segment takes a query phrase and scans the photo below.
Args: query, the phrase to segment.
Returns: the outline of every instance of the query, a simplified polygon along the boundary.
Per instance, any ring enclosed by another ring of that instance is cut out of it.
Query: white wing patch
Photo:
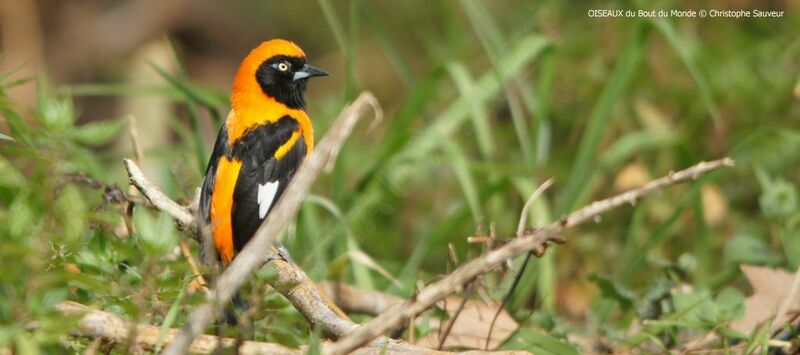
[[[258,189],[257,201],[259,205],[259,218],[262,219],[265,217],[274,200],[279,184],[278,180],[272,182],[268,182],[264,184],[259,184]]]

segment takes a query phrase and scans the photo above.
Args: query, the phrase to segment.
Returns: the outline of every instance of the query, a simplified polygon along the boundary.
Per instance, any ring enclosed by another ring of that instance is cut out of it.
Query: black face
[[[264,92],[271,97],[293,109],[301,108],[305,108],[304,93],[308,77],[315,75],[308,75],[300,74],[307,66],[305,58],[282,56],[275,56],[262,63],[256,72],[256,79]]]

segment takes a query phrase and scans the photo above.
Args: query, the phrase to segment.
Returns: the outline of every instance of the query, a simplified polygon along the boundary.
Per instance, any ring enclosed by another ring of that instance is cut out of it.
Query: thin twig
[[[444,344],[452,329],[456,321],[463,310],[468,299],[471,297],[474,286],[474,279],[467,284],[466,288],[465,293],[454,313],[451,318],[448,322],[444,329],[444,334],[440,336],[440,337],[437,349],[440,350],[443,348]],[[445,313],[448,310],[445,308]]]
[[[340,148],[359,119],[371,109],[377,113],[378,103],[372,94],[364,92],[351,105],[347,106],[333,124],[326,135],[312,154],[300,168],[287,188],[284,194],[248,243],[219,278],[208,302],[200,306],[192,312],[182,332],[166,350],[163,354],[174,355],[183,354],[192,342],[216,316],[221,313],[223,307],[230,302],[231,298],[258,267],[262,266],[268,256],[265,251],[274,243],[276,237],[294,217],[309,188],[323,168],[334,156],[335,152]],[[338,324],[333,330],[335,335],[341,336],[356,326],[350,322],[342,321],[350,324]],[[309,319],[310,322],[318,319]]]
[[[800,292],[800,267],[797,268],[790,290],[785,300],[779,309],[770,327],[770,334],[774,333],[785,325],[787,318],[787,314],[792,304],[796,302],[799,290]]]
[[[92,338],[101,338],[115,344],[125,344],[129,342],[139,350],[155,351],[161,331],[159,327],[147,324],[135,324],[134,322],[126,321],[111,313],[95,310],[75,302],[68,301],[57,304],[56,309],[60,312],[67,315],[83,315],[77,326],[77,335]],[[237,339],[205,335],[200,337],[186,350],[192,353],[198,353],[209,354],[214,352],[219,344],[225,349],[231,349],[235,344]],[[295,350],[276,344],[257,342],[250,342],[244,343],[241,349],[244,354],[268,353],[285,354],[300,354],[302,351]],[[179,332],[176,328],[168,331],[164,340],[169,343]],[[135,338],[130,339],[131,329],[135,329]]]
[[[516,234],[517,237],[522,236],[525,229],[527,225],[527,219],[529,214],[529,210],[532,206],[535,201],[553,184],[553,180],[554,179],[550,178],[540,185],[531,195],[526,202],[520,214],[519,222],[517,227]]]
[[[190,235],[197,240],[197,231],[194,216],[182,206],[173,201],[167,196],[155,185],[147,179],[137,165],[131,159],[125,159],[124,164],[129,176],[130,183],[137,188],[154,207],[169,214],[181,228],[189,232]]]
[[[345,330],[355,328],[357,325],[346,319],[339,317],[337,313],[332,310],[325,297],[321,295],[315,286],[302,270],[292,263],[276,260],[268,265],[274,268],[278,277],[270,280],[270,285],[290,301],[293,305],[306,319],[323,329],[324,333],[342,336]],[[383,351],[404,353],[439,354],[446,353],[430,350],[400,341],[385,338],[381,338],[372,342],[371,349],[373,353],[379,353]],[[371,310],[363,309],[367,313],[378,314],[393,305],[401,303],[402,299],[393,299],[389,294],[385,294],[381,297],[384,304],[377,302]],[[129,176],[134,184],[146,189],[152,185],[143,175],[132,174],[131,171],[139,171],[135,163],[131,162],[125,165],[129,168]],[[164,210],[173,217],[177,221],[188,211],[184,210]],[[366,296],[370,293],[343,285],[340,287],[346,290],[350,288],[352,293],[356,293],[362,296]],[[142,194],[154,196],[161,193],[147,190]],[[360,302],[359,298],[354,298],[351,302]],[[343,299],[343,307],[347,304]],[[162,195],[164,199],[168,199],[168,197]]]
[[[326,294],[331,301],[346,312],[372,315],[376,315],[395,305],[402,303],[404,299],[394,295],[378,291],[368,290],[345,284],[329,281],[317,282],[317,289]]]
[[[603,213],[627,204],[635,204],[638,199],[648,194],[678,183],[696,179],[707,172],[735,164],[731,158],[726,158],[719,160],[700,163],[687,169],[680,171],[650,182],[641,187],[628,191],[604,200],[595,202],[576,211],[544,229],[532,231],[519,238],[515,238],[504,245],[493,250],[478,258],[464,264],[446,277],[422,290],[415,298],[393,308],[376,317],[326,349],[332,354],[343,354],[351,352],[364,344],[406,321],[412,316],[424,311],[439,301],[462,287],[467,281],[492,270],[498,265],[515,256],[532,251],[538,256],[543,254],[549,242],[564,242],[560,234],[564,229],[571,228],[591,220]]]
[[[191,271],[195,275],[190,284],[194,289],[199,289],[208,294],[210,291],[207,286],[207,283],[194,259],[194,258],[188,245],[185,240],[180,240],[179,243],[180,248],[183,255],[189,265]]]
[[[129,341],[138,349],[148,351],[156,350],[161,331],[159,327],[147,324],[137,324],[122,319],[114,314],[96,310],[76,302],[66,301],[57,305],[56,309],[61,313],[67,315],[83,315],[72,335],[107,341],[113,344],[126,344],[129,340],[130,329],[136,329],[134,338]],[[221,337],[210,335],[199,335],[186,351],[195,354],[213,354],[219,349],[226,351],[232,351],[238,347],[238,354],[305,354],[307,349],[303,347],[299,349],[292,349],[278,344],[252,341],[241,341],[235,338]],[[400,352],[436,355],[445,353],[388,340],[362,349],[357,353],[368,354],[378,354],[384,352]],[[169,329],[163,341],[168,344],[179,334],[179,329]]]
[[[530,252],[526,254],[526,255],[524,260],[521,265],[520,269],[515,273],[514,278],[510,287],[506,294],[504,296],[493,317],[486,337],[486,341],[484,346],[484,350],[488,350],[490,344],[491,338],[492,333],[497,320],[505,307],[515,292],[516,288],[521,281],[522,276],[525,268],[529,262],[533,254]]]
[[[138,131],[136,125],[136,119],[134,115],[129,115],[128,118],[129,122],[128,131],[131,141],[132,148],[134,155],[134,160],[138,163],[142,163],[143,158],[144,154],[138,139]]]
[[[487,334],[484,350],[488,350],[490,343],[494,327],[499,316],[515,292],[522,278],[523,273],[531,258],[532,254],[528,253],[526,256],[519,269],[514,275],[514,279],[509,289],[502,299],[500,304],[493,317]],[[522,236],[527,225],[527,219],[530,208],[533,204],[553,183],[553,179],[551,178],[542,183],[531,195],[526,202],[521,212],[516,232],[516,237]]]

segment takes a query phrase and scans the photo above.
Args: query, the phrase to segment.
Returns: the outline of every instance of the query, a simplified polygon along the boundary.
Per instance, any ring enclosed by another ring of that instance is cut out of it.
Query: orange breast
[[[241,162],[235,160],[231,161],[224,157],[221,157],[218,164],[211,200],[211,223],[214,242],[217,251],[223,264],[226,265],[232,261],[234,254],[233,233],[232,229],[231,216],[233,201],[233,194],[242,164]]]

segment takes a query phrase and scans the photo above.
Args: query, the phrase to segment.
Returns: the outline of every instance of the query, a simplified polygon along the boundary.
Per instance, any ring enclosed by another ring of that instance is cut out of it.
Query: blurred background
[[[567,242],[530,264],[506,309],[521,327],[502,346],[542,350],[542,336],[568,340],[575,350],[585,338],[610,349],[663,349],[718,329],[745,314],[744,298],[753,291],[739,269],[743,263],[795,270],[800,264],[800,211],[797,198],[800,157],[800,3],[791,1],[613,1],[559,2],[454,0],[381,2],[359,0],[292,2],[188,0],[90,1],[0,0],[0,111],[2,115],[0,149],[0,233],[3,237],[0,347],[19,343],[27,321],[69,322],[53,314],[52,305],[67,298],[161,325],[170,306],[186,311],[203,298],[199,295],[183,296],[190,271],[181,257],[170,256],[178,233],[158,215],[142,212],[132,218],[144,242],[125,237],[125,207],[108,191],[129,191],[121,158],[134,156],[133,133],[145,173],[177,201],[189,202],[199,185],[218,127],[227,114],[229,89],[240,60],[263,40],[279,37],[292,40],[305,49],[309,62],[333,74],[310,83],[306,101],[319,140],[342,107],[364,89],[375,93],[386,114],[373,130],[363,124],[345,146],[333,170],[319,179],[293,226],[282,237],[296,261],[314,280],[331,279],[409,297],[419,281],[427,283],[486,250],[487,246],[466,243],[469,236],[488,235],[491,225],[498,239],[512,238],[524,202],[539,184],[552,177],[556,182],[531,210],[531,225],[540,227],[581,206],[703,160],[732,156],[737,166],[667,190],[568,234]],[[262,322],[288,325],[257,332],[256,338],[292,345],[306,344],[311,334],[286,302],[264,288],[262,280],[251,287],[263,294]],[[782,11],[779,18],[621,18],[589,16],[592,9],[753,9]],[[502,298],[515,272],[487,274],[478,293],[485,300]],[[86,344],[51,329],[34,340],[39,347],[82,349]],[[699,317],[672,296],[685,288],[694,301],[712,303],[721,309],[710,319]],[[752,340],[752,334],[732,331],[725,336]],[[183,311],[168,321],[178,327],[187,315]],[[644,320],[674,320],[654,326]]]

